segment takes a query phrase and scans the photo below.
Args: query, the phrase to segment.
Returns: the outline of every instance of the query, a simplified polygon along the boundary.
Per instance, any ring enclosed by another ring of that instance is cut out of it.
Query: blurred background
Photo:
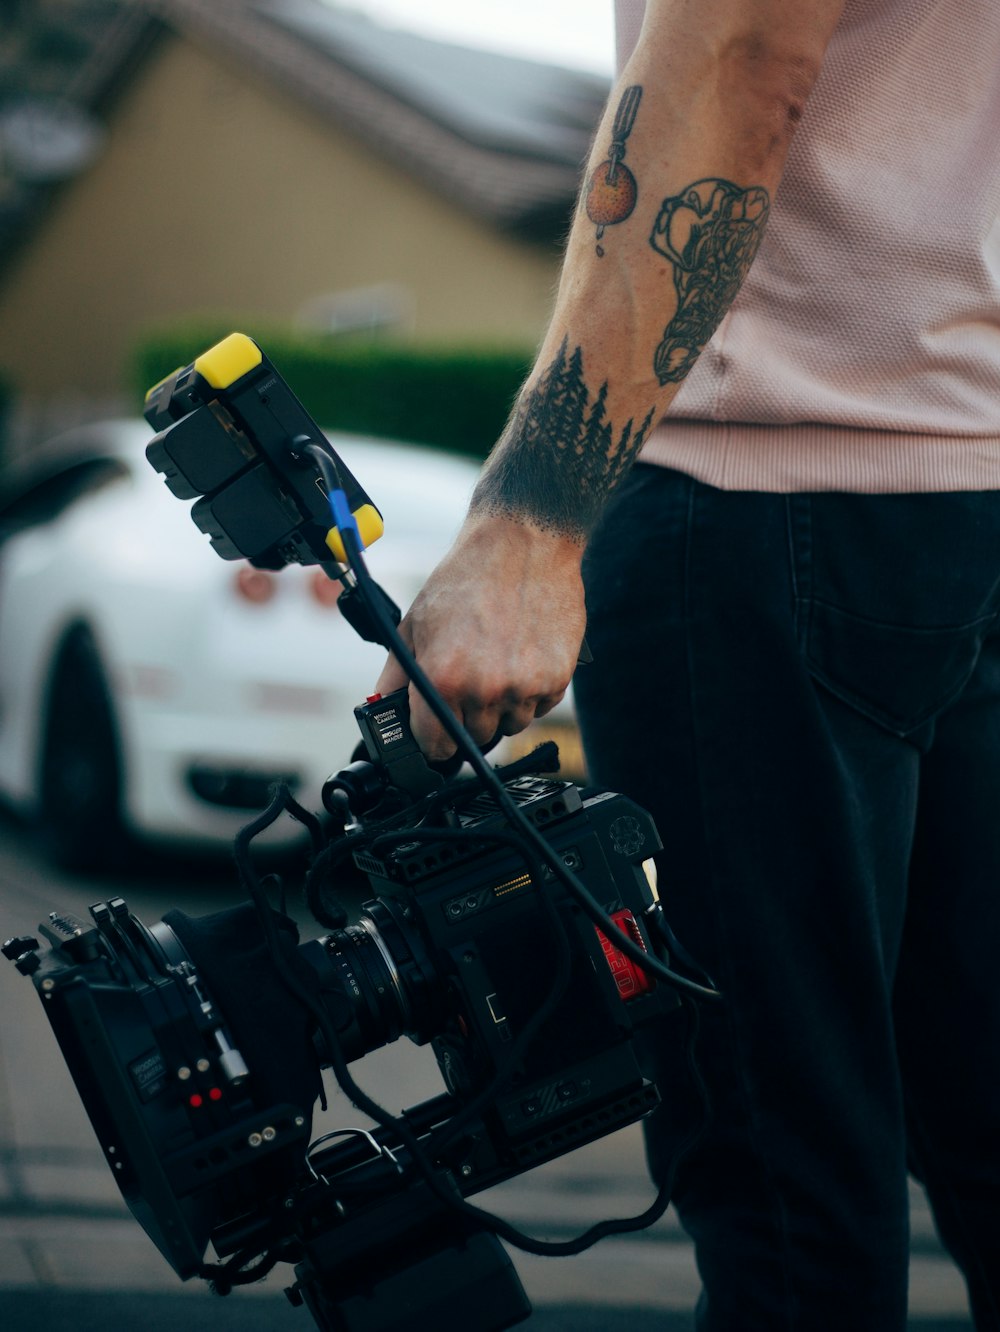
[[[237,327],[257,339],[386,514],[389,536],[374,555],[376,574],[404,609],[457,530],[480,461],[500,433],[547,316],[578,178],[609,83],[611,1],[581,7],[567,24],[565,6],[512,4],[490,25],[450,4],[420,6],[428,32],[405,27],[406,7],[378,0],[368,10],[310,0],[36,0],[0,10],[0,773],[0,796],[43,827],[59,862],[76,868],[103,858],[124,832],[225,844],[277,775],[301,791],[348,758],[355,741],[352,711],[377,678],[381,657],[338,624],[335,592],[290,570],[277,580],[219,564],[143,460],[143,393]],[[561,741],[566,773],[582,776],[582,756],[569,702],[549,724],[510,747],[510,756],[549,735]]]
[[[0,937],[31,932],[49,909],[85,912],[88,903],[121,893],[146,921],[175,904],[194,914],[234,903],[239,889],[223,850],[276,774],[296,779],[306,804],[328,757],[330,771],[349,759],[353,716],[380,657],[337,622],[336,598],[300,569],[273,578],[219,562],[144,460],[143,391],[237,327],[258,340],[387,515],[387,535],[372,552],[372,570],[405,606],[458,525],[478,463],[500,431],[548,316],[577,183],[611,79],[612,0],[507,0],[503,5],[399,0],[3,0],[0,12]],[[189,1298],[124,1210],[30,985],[4,962],[0,977],[0,1321],[6,1329],[129,1327],[241,1328],[311,1325],[280,1299],[280,1282],[223,1302]],[[652,1231],[566,1263],[518,1259],[541,1329],[688,1329],[698,1284],[690,1248],[670,1215]],[[636,1130],[516,1180],[496,1206],[543,1237],[565,1237],[598,1217],[639,1212],[650,1197]],[[923,1331],[968,1328],[964,1293],[914,1192],[913,1319]],[[397,1110],[436,1089],[436,1073],[403,1041],[373,1057],[369,1085]],[[570,706],[552,720],[569,774],[583,776]]]
[[[503,380],[502,402],[544,328],[579,173],[608,88],[611,56],[610,0],[581,5],[409,6],[373,0],[368,9],[309,0],[13,0],[0,11],[0,363],[6,393],[8,450],[71,421],[134,405],[152,367],[196,353],[198,335],[232,327],[297,337],[314,357],[336,356],[338,344],[418,352],[475,356]],[[435,384],[437,428],[426,410],[407,438],[458,445],[445,422],[464,393],[462,379],[446,375]],[[481,452],[496,425],[496,405],[491,416],[463,446]],[[313,412],[333,427],[341,424],[333,391]],[[399,415],[386,424],[370,414],[363,424],[375,433],[400,434]],[[418,10],[431,33],[409,30]],[[161,345],[181,323],[181,342]],[[297,364],[281,366],[294,381]]]

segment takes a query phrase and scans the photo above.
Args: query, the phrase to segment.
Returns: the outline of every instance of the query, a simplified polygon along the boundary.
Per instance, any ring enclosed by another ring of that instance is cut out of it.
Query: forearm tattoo
[[[709,178],[697,181],[677,195],[664,199],[650,237],[652,248],[672,262],[678,306],[656,350],[653,367],[661,385],[683,380],[736,296],[757,252],[769,212],[769,193],[762,187],[741,188],[725,180]]]
[[[631,418],[619,432],[606,417],[607,381],[593,394],[585,379],[582,350],[578,345],[570,354],[565,338],[556,357],[534,384],[523,391],[510,422],[473,494],[472,509],[533,521],[542,528],[584,540],[594,526],[607,499],[637,455],[653,421],[655,411],[652,407],[636,431]]]
[[[612,139],[607,158],[598,165],[591,174],[584,200],[586,215],[596,226],[596,254],[602,258],[605,252],[601,242],[606,226],[620,223],[631,215],[635,207],[637,196],[637,186],[634,174],[622,163],[626,153],[626,141],[633,127],[642,95],[642,86],[633,85],[625,89],[618,107],[612,129]]]
[[[570,349],[565,338],[556,357],[531,386],[523,390],[511,419],[473,494],[472,510],[531,520],[543,528],[585,541],[609,497],[638,454],[655,418],[655,404],[636,429],[632,417],[620,429],[607,419],[607,380],[594,393],[585,379],[582,348]],[[763,187],[741,188],[723,179],[701,179],[661,203],[649,244],[672,263],[677,307],[655,352],[654,370],[661,386],[683,379],[734,299],[755,256],[769,212],[769,194]],[[598,225],[598,241],[605,226],[630,216],[636,201],[635,181],[620,162],[642,93],[638,86],[627,89],[619,106],[609,158],[594,170],[586,202],[587,216]],[[618,172],[618,189],[624,172],[629,182],[615,204],[607,187]]]

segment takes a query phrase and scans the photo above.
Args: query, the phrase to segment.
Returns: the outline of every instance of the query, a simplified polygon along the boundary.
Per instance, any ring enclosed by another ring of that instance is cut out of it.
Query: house
[[[578,180],[607,90],[607,81],[596,75],[454,46],[378,25],[356,12],[311,0],[91,0],[76,7],[100,18],[99,35],[57,102],[31,103],[44,131],[56,111],[77,128],[78,160],[53,181],[8,150],[0,160],[24,176],[0,192],[0,369],[29,400],[72,394],[104,398],[121,390],[130,347],[143,328],[190,313],[294,320],[317,329],[383,328],[425,340],[533,344],[544,328]],[[10,99],[0,110],[0,135],[15,122]]]

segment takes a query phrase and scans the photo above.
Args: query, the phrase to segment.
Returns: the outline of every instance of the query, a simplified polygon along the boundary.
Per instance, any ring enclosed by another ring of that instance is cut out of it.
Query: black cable
[[[273,1269],[281,1259],[280,1253],[253,1249],[245,1249],[238,1252],[223,1264],[203,1264],[197,1273],[200,1278],[207,1281],[216,1295],[225,1296],[231,1293],[234,1288],[251,1284],[264,1279]]]
[[[319,442],[313,441],[304,446],[303,450],[315,461],[321,474],[329,497],[336,490],[342,490],[342,482],[337,470],[335,460]]]
[[[345,838],[326,849],[329,853],[335,847],[338,860],[361,846],[377,854],[384,848],[423,841],[462,844],[483,848],[492,844],[506,845],[525,860],[529,877],[539,890],[536,901],[540,911],[546,918],[555,943],[554,979],[547,997],[526,1023],[508,1051],[503,1064],[490,1083],[449,1125],[449,1137],[453,1136],[487,1104],[491,1104],[513,1069],[524,1048],[528,1046],[539,1028],[552,1013],[563,995],[569,980],[571,956],[564,922],[544,891],[544,874],[539,863],[523,845],[523,840],[516,835],[499,829],[493,830],[406,827],[395,831],[380,830],[363,832],[350,841]],[[323,867],[329,871],[331,864],[328,858]]]
[[[421,1140],[405,1120],[391,1115],[354,1082],[324,1006],[304,988],[288,964],[278,942],[273,919],[249,853],[250,842],[281,814],[289,797],[286,789],[278,788],[266,811],[237,834],[235,855],[246,889],[255,904],[275,967],[286,986],[315,1017],[326,1042],[331,1066],[338,1083],[356,1106],[387,1131],[394,1133],[407,1149],[413,1163],[433,1193],[447,1207],[488,1230],[520,1250],[540,1256],[570,1256],[581,1253],[606,1236],[645,1229],[661,1217],[669,1204],[673,1169],[650,1207],[636,1217],[601,1222],[571,1241],[542,1241],[526,1234],[507,1221],[456,1196],[442,1181]],[[539,1022],[549,1015],[540,1008],[514,1041],[518,1054],[533,1036]],[[504,840],[532,865],[531,853],[513,834],[489,834],[477,840]],[[558,1002],[559,991],[566,984],[560,967],[552,993],[543,1008]],[[445,1128],[444,1139],[454,1136],[453,1126],[467,1114],[465,1108]],[[224,1284],[229,1275],[211,1268],[211,1279]],[[563,937],[566,960],[561,964],[568,969],[568,947]],[[537,884],[543,880],[536,864]]]
[[[341,831],[315,855],[305,875],[304,892],[307,909],[319,923],[332,929],[343,928],[347,922],[347,912],[339,898],[326,896],[324,881],[333,875],[338,865],[359,849],[370,845],[374,837],[397,827],[411,829],[428,819],[432,824],[443,807],[458,810],[482,793],[483,787],[479,778],[457,776],[441,788],[375,822],[370,822],[349,832]],[[556,771],[558,763],[557,748],[553,741],[545,741],[520,759],[494,769],[502,783],[525,774]],[[333,791],[327,798],[343,805],[343,811],[339,816],[341,829],[345,828],[351,811],[348,795],[343,791]]]
[[[438,1144],[457,1138],[467,1125],[487,1107],[493,1105],[498,1094],[507,1083],[523,1052],[531,1044],[540,1028],[552,1015],[564,995],[570,979],[572,959],[564,922],[553,906],[545,890],[544,876],[536,859],[528,853],[517,836],[497,830],[486,833],[467,830],[430,829],[408,829],[392,835],[382,834],[375,839],[372,846],[399,844],[409,841],[432,841],[490,843],[507,845],[524,858],[530,877],[536,888],[536,904],[549,925],[555,944],[555,964],[552,983],[544,1001],[524,1024],[490,1082],[450,1120]]]
[[[491,767],[485,761],[472,737],[444,701],[403,640],[394,624],[384,615],[373,581],[363,558],[359,538],[350,525],[344,523],[339,530],[351,568],[382,636],[383,646],[390,650],[446,732],[462,750],[473,769],[497,801],[512,824],[522,833],[553,872],[559,876],[588,916],[618,948],[644,971],[698,998],[716,1001],[722,999],[719,991],[685,977],[645,951],[612,921],[578,878],[569,868],[511,798]]]
[[[606,1236],[645,1229],[661,1217],[669,1204],[675,1164],[689,1147],[685,1143],[675,1157],[667,1178],[650,1207],[635,1217],[601,1222],[571,1241],[542,1241],[529,1236],[500,1217],[458,1198],[444,1186],[418,1137],[405,1121],[389,1114],[354,1082],[324,1009],[300,984],[281,953],[260,884],[249,860],[249,842],[278,816],[284,807],[279,791],[267,810],[237,837],[238,858],[247,888],[261,916],[277,970],[294,994],[315,1016],[325,1038],[336,1080],[355,1105],[382,1127],[395,1133],[410,1153],[411,1159],[434,1193],[446,1205],[520,1249],[541,1256],[570,1256],[581,1253]],[[495,1085],[508,1075],[510,1066],[558,1001],[567,979],[562,970],[568,969],[568,949],[563,931],[557,975],[551,994],[522,1031],[493,1084],[449,1122],[442,1136],[444,1142],[453,1137],[493,1094]],[[476,840],[503,840],[532,862],[529,852],[511,834],[482,834],[456,832],[455,837]],[[563,924],[548,902],[547,906],[561,930]],[[440,835],[445,830],[427,829],[427,837]],[[689,1053],[689,1063],[697,1075],[697,1067]],[[688,1040],[693,1045],[696,1026]],[[543,892],[538,900],[547,902]]]
[[[324,845],[324,841],[322,829],[319,819],[312,813],[295,800],[286,786],[286,792],[283,809],[292,817],[303,825],[309,834],[314,854],[320,853]]]
[[[316,461],[329,494],[331,506],[351,570],[384,646],[394,655],[427,704],[521,837],[509,840],[530,867],[539,858],[564,883],[589,919],[639,967],[689,995],[715,1000],[721,997],[713,987],[697,984],[648,954],[617,926],[518,807],[469,734],[441,698],[383,609],[382,599],[364,561],[356,525],[348,510],[334,461],[319,445],[311,444],[305,449]],[[265,926],[275,963],[286,982],[315,1015],[325,1038],[335,1078],[352,1101],[386,1129],[396,1133],[433,1192],[453,1210],[458,1211],[519,1248],[536,1254],[575,1255],[607,1235],[646,1228],[667,1209],[677,1163],[704,1129],[704,1123],[673,1158],[667,1176],[652,1205],[637,1218],[599,1223],[573,1241],[553,1242],[534,1240],[500,1218],[459,1199],[444,1187],[418,1139],[407,1123],[388,1114],[355,1084],[324,1010],[301,986],[278,949],[276,937],[257,883],[254,899]],[[515,1043],[519,1052],[560,997],[556,987],[543,1007],[526,1026]],[[688,1061],[708,1111],[707,1095],[693,1056],[693,1045],[697,1032],[696,1010],[689,1004],[692,1016],[687,1047]],[[455,1122],[471,1119],[474,1109],[467,1107],[446,1127],[446,1136],[456,1136]],[[549,911],[553,910],[542,889],[545,878],[535,867],[532,876]],[[569,949],[561,920],[556,934],[563,949]],[[506,1059],[502,1071],[505,1077],[513,1061]],[[473,1104],[477,1109],[486,1098],[483,1093]],[[428,835],[440,836],[442,829],[427,830]],[[248,864],[249,837],[243,846]],[[250,866],[249,881],[257,879]],[[488,1090],[503,1079],[499,1075]]]

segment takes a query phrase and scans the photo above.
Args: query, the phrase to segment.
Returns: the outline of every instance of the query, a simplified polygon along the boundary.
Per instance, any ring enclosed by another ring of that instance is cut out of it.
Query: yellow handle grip
[[[373,505],[369,503],[361,506],[353,514],[358,527],[363,547],[366,548],[379,538],[384,532],[384,525],[381,515]],[[339,529],[334,527],[327,532],[325,540],[327,545],[338,562],[344,564],[348,563],[346,550]]]

